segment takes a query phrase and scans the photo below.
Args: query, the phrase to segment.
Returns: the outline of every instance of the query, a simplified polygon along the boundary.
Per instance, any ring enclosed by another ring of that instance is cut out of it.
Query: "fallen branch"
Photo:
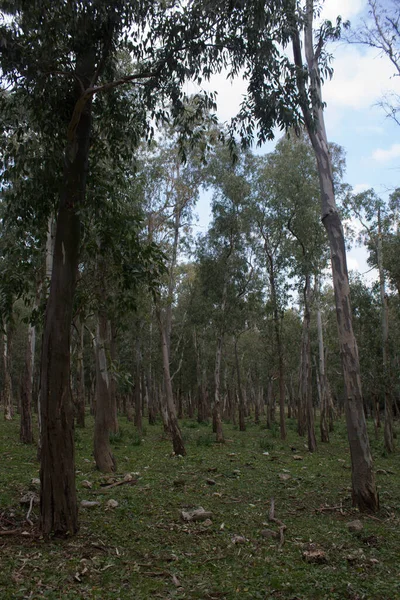
[[[7,535],[13,535],[21,532],[21,528],[17,529],[11,530],[0,530],[0,536]]]
[[[284,533],[287,528],[287,526],[280,520],[275,517],[275,503],[274,498],[271,498],[271,503],[269,513],[269,518],[268,516],[269,521],[273,522],[279,525],[279,532],[280,540],[278,546],[278,550],[281,550],[285,542]]]
[[[26,520],[30,526],[33,526],[33,524],[31,520],[29,518],[33,507],[34,501],[34,496],[32,495],[30,500],[30,504],[28,512],[26,516]]]
[[[137,479],[134,479],[130,480],[124,480],[117,482],[115,482],[106,486],[103,486],[102,489],[94,490],[93,489],[92,493],[97,494],[105,493],[109,490],[118,486],[120,486],[126,484],[132,485],[136,484],[138,480]]]

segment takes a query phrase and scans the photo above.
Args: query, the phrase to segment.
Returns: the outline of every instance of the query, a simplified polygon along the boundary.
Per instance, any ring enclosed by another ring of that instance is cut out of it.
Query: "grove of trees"
[[[38,445],[41,486],[41,529],[44,535],[73,535],[79,528],[75,480],[74,427],[84,427],[87,410],[94,414],[93,451],[97,469],[107,473],[116,469],[109,438],[118,431],[118,416],[124,414],[141,433],[145,417],[152,426],[159,420],[177,456],[187,453],[178,421],[184,416],[210,422],[217,443],[224,443],[224,421],[230,420],[244,433],[248,420],[263,421],[285,440],[287,418],[296,418],[299,436],[307,436],[308,451],[317,453],[319,443],[327,443],[336,419],[345,415],[351,460],[353,504],[363,511],[377,511],[379,504],[366,421],[373,417],[377,437],[383,420],[383,441],[387,453],[395,452],[395,418],[399,417],[400,312],[399,307],[400,274],[397,261],[400,190],[392,190],[386,202],[372,189],[357,195],[345,181],[345,150],[328,139],[324,122],[323,79],[332,75],[327,44],[339,38],[346,23],[319,22],[319,2],[286,0],[151,2],[93,0],[49,1],[0,0],[1,229],[0,242],[2,350],[1,393],[5,420],[21,417],[20,442]],[[389,9],[371,0],[372,26],[356,32],[351,40],[378,46],[398,69],[400,11],[396,1]],[[201,88],[214,72],[243,77],[249,85],[239,113],[231,123],[218,123],[214,94],[203,91],[192,95],[185,92],[189,81]],[[378,276],[371,287],[347,271],[344,221],[349,237],[363,245]],[[194,236],[195,206],[204,194],[210,195],[212,215],[208,230]],[[252,143],[272,139],[277,126],[283,132],[273,152],[259,154]],[[391,104],[390,114],[396,121],[398,107]]]

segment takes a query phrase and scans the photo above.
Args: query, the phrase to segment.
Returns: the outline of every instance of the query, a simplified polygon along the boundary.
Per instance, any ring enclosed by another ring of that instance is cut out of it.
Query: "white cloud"
[[[356,184],[353,188],[353,192],[354,194],[358,194],[364,192],[374,186],[369,185],[371,184],[363,183],[358,183],[360,184]]]
[[[360,265],[357,259],[349,255],[347,255],[347,266],[349,271],[360,271]]]
[[[323,92],[324,99],[328,104],[344,108],[360,109],[369,107],[390,89],[400,94],[400,78],[393,78],[393,69],[389,60],[385,57],[380,55],[372,48],[361,48],[356,46],[341,44],[332,50],[334,57],[333,65],[334,71],[333,79],[326,82]]]
[[[375,150],[372,156],[373,159],[379,162],[388,162],[396,158],[400,158],[400,144],[394,144],[388,149],[383,149],[379,148]]]
[[[355,16],[363,10],[366,5],[366,0],[325,0],[324,6],[322,14],[323,18],[330,20],[333,22],[335,22],[337,16],[339,15],[346,20],[351,18]]]

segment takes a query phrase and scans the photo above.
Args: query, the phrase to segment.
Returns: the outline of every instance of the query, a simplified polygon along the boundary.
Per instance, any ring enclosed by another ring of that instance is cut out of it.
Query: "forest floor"
[[[316,453],[310,454],[295,430],[295,423],[288,420],[288,440],[281,442],[278,429],[269,430],[249,422],[244,433],[228,424],[224,426],[226,444],[216,445],[209,426],[186,420],[181,423],[187,450],[186,458],[172,456],[170,442],[162,436],[161,425],[147,426],[139,437],[133,425],[122,418],[120,433],[111,439],[119,470],[111,479],[95,470],[92,455],[93,421],[88,417],[86,429],[75,430],[78,501],[97,501],[99,505],[89,508],[80,507],[80,532],[71,539],[43,541],[37,529],[39,506],[20,503],[21,497],[36,488],[39,471],[35,448],[18,443],[18,422],[0,422],[0,600],[31,599],[161,599],[388,600],[400,600],[400,471],[398,450],[393,456],[384,455],[382,439],[376,441],[370,429],[381,508],[377,515],[361,515],[351,505],[350,460],[344,424],[338,422],[329,444],[320,444]],[[207,520],[184,521],[181,514],[200,507],[212,513]],[[361,520],[362,530],[353,532],[348,523]],[[101,485],[119,481],[133,479],[119,486],[106,488]],[[275,509],[271,515],[271,498]]]

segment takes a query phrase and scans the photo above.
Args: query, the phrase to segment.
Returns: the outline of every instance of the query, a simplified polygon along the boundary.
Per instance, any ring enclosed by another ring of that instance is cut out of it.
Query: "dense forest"
[[[373,189],[357,193],[346,181],[346,149],[328,140],[324,120],[323,81],[333,75],[328,43],[342,39],[375,47],[389,59],[397,76],[400,72],[399,6],[397,0],[388,3],[369,0],[368,19],[357,31],[341,20],[321,21],[319,2],[207,0],[180,2],[81,0],[0,1],[1,184],[0,299],[2,352],[1,397],[4,413],[3,431],[25,445],[40,469],[38,513],[32,522],[33,495],[26,520],[40,536],[73,536],[79,531],[76,454],[83,434],[97,470],[111,487],[132,483],[132,476],[117,478],[124,469],[117,447],[128,430],[139,447],[150,428],[170,447],[170,459],[190,460],[189,427],[204,432],[197,446],[219,453],[235,440],[258,440],[266,456],[278,439],[299,460],[328,453],[349,459],[350,512],[383,515],[372,449],[390,461],[396,453],[396,423],[400,416],[399,362],[400,358],[399,188],[382,197]],[[239,112],[231,122],[221,123],[216,116],[217,98],[205,85],[215,72],[245,79],[248,88]],[[346,267],[346,246],[363,245],[374,280],[370,284]],[[210,197],[211,222],[200,234],[196,228],[196,206]],[[395,94],[381,103],[397,128],[398,100]],[[0,533],[18,531],[4,505]],[[279,526],[281,551],[287,526],[275,517],[272,500],[268,519]],[[265,153],[262,145],[280,131],[274,150]],[[184,520],[204,520],[201,514],[182,513]],[[234,597],[223,595],[177,595],[201,598]],[[194,82],[198,91],[189,93],[186,82]]]

